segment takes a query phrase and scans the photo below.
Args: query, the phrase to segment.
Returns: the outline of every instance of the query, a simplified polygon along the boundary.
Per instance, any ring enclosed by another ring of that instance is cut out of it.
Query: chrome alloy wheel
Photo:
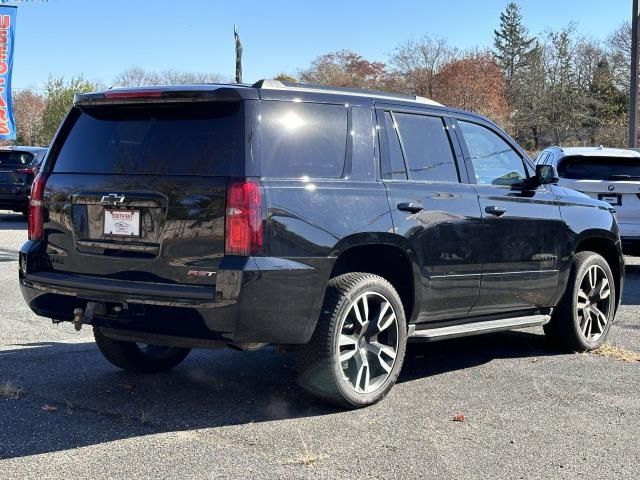
[[[395,311],[389,300],[379,293],[369,291],[362,294],[350,305],[341,321],[337,349],[337,354],[345,382],[357,393],[372,393],[382,386],[389,376],[395,363],[398,347],[398,324]]]
[[[576,305],[580,331],[586,340],[592,342],[598,340],[605,331],[607,323],[609,320],[611,305],[611,288],[605,271],[599,265],[592,265],[586,271],[580,284],[577,294],[577,300]]]

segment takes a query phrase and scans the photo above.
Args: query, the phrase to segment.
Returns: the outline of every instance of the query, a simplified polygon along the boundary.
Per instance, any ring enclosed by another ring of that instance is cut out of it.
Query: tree
[[[43,112],[42,125],[40,137],[43,144],[48,145],[53,138],[60,124],[72,106],[74,97],[76,93],[84,93],[97,90],[99,86],[81,77],[75,77],[66,82],[63,77],[55,78],[50,77],[45,86],[46,96],[46,104]]]
[[[293,83],[297,83],[299,81],[294,77],[286,73],[280,73],[274,77],[274,80],[277,80],[283,82]]]
[[[172,70],[166,70],[158,72],[152,71],[146,71],[140,67],[132,67],[119,74],[115,79],[114,84],[117,86],[130,87],[137,86],[160,85],[179,85],[205,83],[220,83],[224,81],[224,77],[216,73],[196,72],[188,72]]]
[[[417,41],[409,40],[398,46],[394,51],[390,61],[394,72],[401,80],[402,88],[408,93],[432,98],[434,94],[434,80],[441,67],[456,58],[458,51],[449,46],[445,39],[425,37]]]
[[[434,98],[449,106],[478,112],[491,118],[496,122],[504,124],[508,116],[508,106],[504,91],[503,75],[499,66],[490,54],[473,52],[460,59],[452,61],[443,66],[434,79]]]
[[[316,58],[309,68],[300,72],[300,77],[303,82],[341,87],[368,88],[384,88],[390,84],[390,79],[384,63],[369,61],[357,53],[349,50],[341,50],[322,55]]]
[[[522,22],[522,17],[519,6],[513,2],[509,2],[505,9],[500,15],[500,26],[498,30],[494,30],[494,55],[503,71],[506,84],[506,93],[511,104],[517,103],[517,93],[513,87],[514,81],[520,71],[529,64],[532,53],[536,46],[536,38],[529,38],[527,29]]]
[[[588,102],[589,116],[586,123],[591,144],[603,143],[614,144],[624,144],[626,130],[619,120],[626,118],[626,96],[616,88],[610,66],[606,59],[601,59],[594,71],[591,83],[588,90],[589,94]]]
[[[45,108],[46,101],[43,96],[30,90],[21,90],[13,95],[13,109],[15,117],[17,133],[16,143],[24,145],[37,145],[41,143],[39,138],[42,127],[42,119]]]
[[[628,95],[630,88],[631,67],[632,47],[632,26],[629,21],[625,21],[607,38],[607,48],[614,80],[616,86]]]

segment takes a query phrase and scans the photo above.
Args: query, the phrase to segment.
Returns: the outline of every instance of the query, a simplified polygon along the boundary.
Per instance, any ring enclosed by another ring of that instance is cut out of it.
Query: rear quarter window
[[[54,143],[55,158],[52,168],[55,173],[196,175],[229,176],[233,163],[242,161],[243,122],[240,103],[211,103],[198,104],[125,106],[105,106],[80,109],[74,108],[64,129],[66,133]]]
[[[348,108],[343,105],[264,101],[261,104],[261,172],[263,177],[282,178],[341,178],[344,173],[347,144]]]

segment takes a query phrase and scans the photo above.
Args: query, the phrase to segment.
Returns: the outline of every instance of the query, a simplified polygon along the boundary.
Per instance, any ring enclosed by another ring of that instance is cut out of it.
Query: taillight
[[[43,238],[43,197],[46,180],[46,177],[40,173],[35,178],[32,184],[29,202],[28,229],[28,236],[29,240],[39,240]]]
[[[30,167],[28,168],[20,169],[16,170],[17,173],[36,175],[37,173],[37,167]]]
[[[247,256],[260,253],[263,247],[262,206],[262,196],[260,184],[256,180],[243,179],[241,180],[231,180],[228,185],[227,192],[226,219],[225,244],[225,254]]]

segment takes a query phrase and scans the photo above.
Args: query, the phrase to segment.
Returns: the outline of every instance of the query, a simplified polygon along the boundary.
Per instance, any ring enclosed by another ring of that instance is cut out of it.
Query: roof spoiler
[[[74,106],[82,106],[109,104],[169,103],[181,103],[211,101],[239,101],[243,99],[252,97],[251,89],[221,84],[221,85],[166,86],[152,87],[112,88],[104,91],[76,94],[74,98]]]

